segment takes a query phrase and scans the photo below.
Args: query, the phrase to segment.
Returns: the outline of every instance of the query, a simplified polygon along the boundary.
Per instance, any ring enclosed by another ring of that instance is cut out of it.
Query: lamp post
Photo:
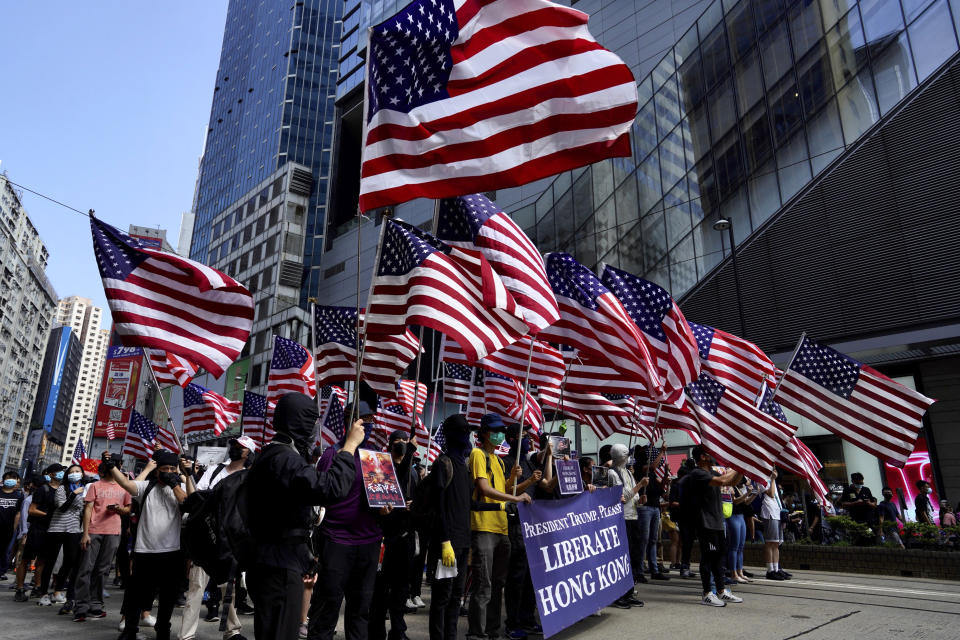
[[[740,327],[740,336],[746,339],[747,335],[746,324],[744,314],[741,290],[741,286],[736,255],[736,248],[732,220],[729,218],[721,217],[713,224],[713,228],[720,232],[727,231],[730,245],[732,265],[734,274],[735,286]]]
[[[20,401],[23,383],[27,382],[27,378],[21,377],[17,380],[17,392],[9,428],[2,458],[0,462],[0,471],[5,472],[7,467],[10,446],[13,439],[13,436],[19,411]]]

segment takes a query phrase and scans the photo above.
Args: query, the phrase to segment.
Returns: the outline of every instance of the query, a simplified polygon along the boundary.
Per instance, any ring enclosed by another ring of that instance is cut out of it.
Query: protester
[[[453,577],[435,577],[432,584],[429,617],[430,640],[456,640],[459,614],[467,572],[471,538],[471,497],[474,483],[466,463],[471,452],[470,427],[463,415],[455,414],[447,418],[440,427],[442,434],[442,454],[436,457],[421,493],[425,494],[427,505],[436,505],[427,518],[430,530],[428,563],[434,564],[438,561],[448,569],[455,569],[456,573]]]
[[[703,445],[696,445],[692,451],[692,457],[698,466],[687,475],[687,483],[684,492],[698,509],[696,522],[698,536],[700,543],[700,570],[703,593],[702,604],[723,608],[728,602],[735,603],[742,602],[742,598],[733,595],[729,588],[724,587],[724,579],[722,566],[725,553],[724,524],[720,495],[720,487],[737,485],[742,476],[731,468],[721,476],[710,469],[716,463]],[[716,589],[716,594],[711,587],[711,577]]]
[[[752,509],[749,504],[754,496],[750,493],[745,480],[733,487],[733,496],[732,515],[725,519],[727,552],[727,562],[726,566],[732,580],[739,583],[748,583],[753,581],[743,571],[743,554],[747,531],[746,516],[752,517]]]
[[[634,584],[648,582],[643,573],[643,559],[642,536],[638,519],[638,508],[646,496],[641,492],[650,480],[645,476],[637,483],[627,468],[629,453],[627,446],[619,443],[612,446],[610,453],[612,466],[608,474],[611,486],[618,485],[622,487],[622,501],[624,505],[624,513]],[[633,606],[642,607],[644,603],[636,597],[632,587],[612,604],[617,608],[628,609]]]
[[[474,506],[471,515],[471,541],[473,580],[469,605],[467,637],[475,639],[500,636],[502,597],[509,566],[510,550],[509,532],[505,508],[508,502],[531,502],[528,493],[510,494],[521,470],[518,465],[512,469],[508,481],[505,476],[504,463],[494,452],[505,439],[506,426],[498,415],[489,413],[482,417],[478,435],[479,446],[470,453],[468,464],[474,484]]]
[[[935,524],[933,514],[934,514],[933,507],[928,496],[933,492],[928,482],[924,480],[917,480],[915,484],[918,491],[915,501],[915,509],[916,519],[918,523]]]
[[[20,512],[20,526],[16,535],[19,541],[20,553],[16,566],[16,589],[14,597],[14,602],[26,602],[29,598],[24,589],[25,571],[38,556],[39,544],[30,545],[31,538],[29,534],[32,522],[36,522],[43,512],[33,507],[33,501],[39,491],[45,483],[45,476],[37,474],[25,485],[26,495]],[[42,569],[38,560],[33,576],[33,589],[36,590],[36,585]]]
[[[188,577],[188,589],[183,610],[179,635],[179,640],[192,640],[196,635],[204,591],[208,592],[207,610],[207,620],[214,621],[219,620],[217,609],[221,585],[212,584],[208,585],[209,575],[199,566],[194,564],[190,567]],[[247,461],[257,448],[256,442],[247,435],[228,440],[228,463],[222,463],[208,468],[196,485],[197,491],[208,491],[225,478],[235,473],[243,471]],[[241,630],[242,626],[237,615],[236,602],[232,600],[228,609],[227,622],[223,631],[223,639],[235,638],[242,640]]]
[[[666,455],[666,446],[664,441],[655,457],[651,449],[652,445],[635,449],[636,465],[635,480],[647,479],[647,483],[643,490],[645,496],[637,510],[638,549],[642,552],[639,564],[642,571],[644,558],[646,559],[648,572],[653,580],[665,581],[670,579],[659,570],[657,557],[661,523],[660,502],[664,494],[663,485],[656,472]]]
[[[690,570],[690,561],[693,546],[699,527],[697,523],[700,518],[700,506],[696,501],[692,493],[687,491],[690,473],[697,467],[693,458],[687,458],[678,473],[679,477],[677,483],[678,525],[680,529],[681,544],[680,577],[687,579],[695,578],[696,574]]]
[[[49,606],[53,604],[46,592],[49,585],[52,563],[48,572],[46,568],[47,551],[49,544],[48,528],[56,508],[55,500],[56,492],[64,476],[66,468],[59,464],[53,464],[45,468],[43,478],[45,482],[35,493],[29,512],[30,530],[28,534],[24,555],[30,560],[37,559],[34,577],[34,587],[29,596],[40,598],[39,605]],[[18,588],[22,590],[22,579],[18,574]],[[56,562],[56,555],[52,561]]]
[[[841,505],[848,513],[852,519],[859,523],[869,525],[873,522],[877,502],[869,488],[863,485],[863,474],[856,472],[851,475],[851,484],[844,488]]]
[[[257,548],[251,566],[247,568],[248,587],[255,606],[254,618],[255,636],[258,640],[290,640],[296,637],[301,619],[303,576],[314,571],[313,558],[308,545],[313,518],[311,505],[328,505],[345,498],[355,487],[354,453],[364,437],[364,424],[359,419],[347,430],[340,446],[329,457],[324,471],[320,472],[308,462],[307,456],[314,443],[314,432],[318,414],[316,402],[304,394],[291,392],[280,399],[274,411],[273,425],[277,435],[265,446],[249,469],[246,477],[248,508],[257,515],[248,523]]]
[[[941,500],[940,505],[939,518],[941,527],[949,527],[956,526],[957,522],[955,514],[952,508],[947,500]]]
[[[764,557],[767,568],[766,579],[780,581],[789,579],[791,575],[781,569],[779,559],[779,547],[783,540],[780,515],[783,510],[776,481],[778,472],[774,469],[768,482],[767,488],[764,492],[762,501],[761,516],[764,522],[763,530],[764,542]]]
[[[883,500],[878,504],[877,511],[879,519],[880,528],[881,535],[894,541],[901,549],[905,548],[899,533],[898,523],[903,523],[903,518],[896,503],[893,500],[893,490],[889,487],[882,487]]]
[[[71,465],[65,472],[65,477],[56,490],[54,501],[55,507],[49,524],[44,553],[44,570],[41,580],[41,590],[45,591],[50,581],[51,573],[62,551],[62,561],[53,584],[53,595],[41,597],[39,605],[59,604],[64,605],[59,612],[60,614],[71,613],[73,607],[64,592],[69,582],[72,590],[74,573],[78,565],[82,532],[83,494],[83,469],[78,465]]]
[[[319,536],[321,548],[318,555],[323,572],[315,586],[309,618],[309,637],[321,640],[330,640],[333,636],[342,603],[346,600],[344,615],[344,634],[347,640],[360,640],[367,637],[371,603],[383,533],[377,517],[377,510],[368,506],[359,457],[355,446],[350,455],[353,481],[343,497],[327,505]],[[359,401],[356,412],[363,435],[362,442],[358,441],[359,448],[365,448],[373,426],[374,412],[365,401]],[[318,470],[325,472],[342,459],[341,444],[327,448],[318,464]],[[353,410],[352,404],[344,408],[345,421],[349,421]],[[385,514],[391,510],[385,507],[380,513]]]
[[[21,509],[25,498],[24,493],[19,487],[19,474],[14,471],[9,471],[3,474],[3,482],[0,488],[0,581],[8,580],[6,574],[8,567],[9,553],[19,525]]]
[[[585,456],[578,459],[582,482],[585,489],[590,492],[596,491],[597,487],[594,483],[594,471],[595,467],[593,459],[587,456]]]

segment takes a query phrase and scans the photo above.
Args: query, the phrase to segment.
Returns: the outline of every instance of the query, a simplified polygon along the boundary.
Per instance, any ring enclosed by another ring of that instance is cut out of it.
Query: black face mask
[[[394,456],[402,456],[406,452],[406,448],[407,444],[401,441],[395,441],[391,446],[391,451]]]
[[[237,461],[242,459],[243,455],[244,448],[238,445],[230,445],[228,452],[229,459],[232,461]]]
[[[172,488],[173,487],[179,485],[180,481],[180,477],[178,473],[174,472],[158,472],[158,478],[159,482],[168,486]]]

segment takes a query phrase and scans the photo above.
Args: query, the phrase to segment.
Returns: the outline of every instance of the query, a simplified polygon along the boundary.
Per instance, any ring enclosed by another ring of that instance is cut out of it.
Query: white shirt
[[[636,520],[638,517],[637,507],[639,504],[639,495],[633,492],[636,483],[631,473],[624,467],[615,467],[609,470],[608,474],[611,485],[618,485],[623,487],[623,495],[627,500],[624,505],[624,518],[627,520]]]
[[[171,488],[158,482],[146,497],[146,503],[141,505],[136,544],[134,551],[140,553],[162,553],[180,550],[180,532],[182,520],[178,502]],[[134,498],[140,501],[150,481],[134,481],[138,491]]]
[[[217,469],[221,465],[217,464],[207,468],[196,486],[196,490],[207,490],[212,488],[220,481],[232,473],[225,463],[218,474],[214,475]]]
[[[763,496],[761,511],[761,519],[779,520],[780,518],[782,507],[776,488],[774,489],[775,495],[772,497],[765,492]]]

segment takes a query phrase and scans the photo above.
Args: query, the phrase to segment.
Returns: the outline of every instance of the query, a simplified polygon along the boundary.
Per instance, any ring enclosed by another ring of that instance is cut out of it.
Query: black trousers
[[[126,638],[134,638],[137,632],[141,612],[151,609],[155,593],[158,599],[155,628],[158,638],[169,638],[170,621],[180,590],[181,569],[184,564],[184,558],[180,551],[160,553],[144,553],[134,552],[133,557],[133,567],[124,598],[123,611],[125,626],[122,636]]]
[[[404,618],[405,605],[409,592],[410,565],[413,554],[412,533],[404,536],[385,539],[381,569],[376,575],[373,597],[370,608],[368,631],[369,640],[399,639],[405,634],[407,627]],[[390,631],[389,637],[386,632],[385,617],[389,611]]]
[[[725,536],[724,531],[708,529],[700,527],[697,533],[700,544],[700,574],[704,594],[711,591],[711,577],[712,575],[718,594],[725,588],[723,566],[726,553]]]
[[[421,530],[417,532],[419,541],[419,553],[413,556],[410,569],[409,597],[413,597],[420,596],[422,592],[422,584],[424,577],[424,567],[426,559],[430,532],[427,530]]]
[[[681,566],[688,570],[690,566],[690,560],[693,546],[696,535],[696,526],[691,520],[683,520],[678,524],[681,541]]]
[[[54,586],[54,591],[62,591],[66,585],[68,578],[73,574],[79,560],[80,550],[79,545],[82,533],[47,532],[42,555],[44,563],[44,569],[41,576],[40,589],[43,593],[47,592],[51,579],[51,575],[61,549],[63,549],[63,559]]]
[[[332,640],[342,603],[346,598],[346,608],[344,614],[344,633],[346,640],[366,640],[372,599],[380,548],[380,541],[361,545],[343,545],[324,538],[320,558],[320,574],[313,593],[309,614],[309,638],[317,640]]]
[[[248,590],[254,604],[254,632],[256,640],[291,640],[296,638],[301,620],[303,595],[303,577],[300,572],[288,569],[258,565],[254,565],[247,573]]]
[[[431,587],[431,597],[429,611],[429,634],[430,640],[457,640],[457,628],[461,604],[468,568],[469,547],[454,548],[456,560],[457,574],[454,578],[442,579],[434,578]],[[428,556],[428,562],[435,564],[440,557],[439,548]]]
[[[520,520],[515,516],[508,516],[508,532],[510,543],[510,559],[504,593],[506,613],[506,629],[511,630],[532,627],[536,625],[536,619],[534,613],[536,609],[536,604],[532,580],[529,569]]]

